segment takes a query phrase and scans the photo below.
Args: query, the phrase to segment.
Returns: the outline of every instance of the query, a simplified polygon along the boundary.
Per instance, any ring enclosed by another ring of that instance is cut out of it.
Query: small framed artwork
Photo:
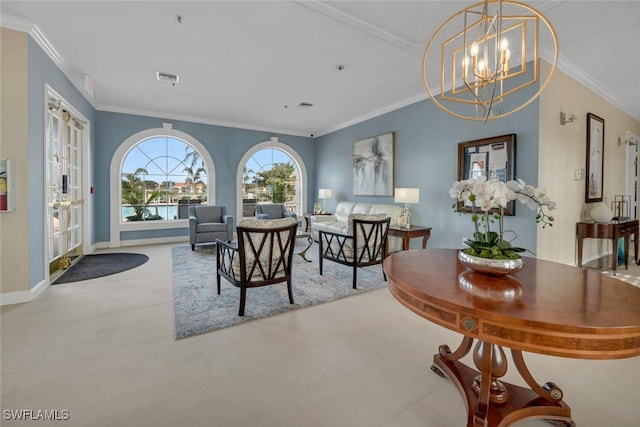
[[[516,138],[516,134],[508,134],[499,136],[458,143],[458,181],[484,176],[489,180],[494,180],[505,182],[515,179]],[[503,213],[510,216],[515,215],[515,201],[511,201],[505,208]],[[459,202],[457,209],[462,212],[472,212],[471,207]]]
[[[392,196],[394,187],[394,132],[385,134],[353,142],[353,191],[354,195],[365,196]]]
[[[585,203],[598,202],[603,201],[604,144],[605,120],[591,113],[587,113],[587,120],[586,162],[586,175],[585,198]]]

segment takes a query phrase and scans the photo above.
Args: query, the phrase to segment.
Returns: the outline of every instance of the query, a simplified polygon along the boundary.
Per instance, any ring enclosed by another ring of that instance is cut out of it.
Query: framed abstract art
[[[359,196],[392,196],[394,188],[394,132],[377,136],[353,142],[353,194]]]

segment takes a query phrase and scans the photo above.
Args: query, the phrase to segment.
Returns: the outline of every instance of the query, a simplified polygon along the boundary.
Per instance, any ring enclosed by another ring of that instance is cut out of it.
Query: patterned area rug
[[[285,312],[315,305],[385,287],[381,265],[358,269],[358,290],[352,289],[352,268],[324,260],[323,276],[319,276],[317,244],[315,242],[305,255],[311,262],[306,262],[299,255],[294,255],[293,264],[293,282],[294,304],[289,304],[286,283],[248,289],[244,317],[238,316],[240,290],[221,277],[221,295],[217,295],[216,284],[216,271],[215,246],[199,246],[192,252],[190,246],[178,246],[172,248],[173,294],[175,322],[175,338],[181,339]],[[296,251],[305,249],[296,245]]]

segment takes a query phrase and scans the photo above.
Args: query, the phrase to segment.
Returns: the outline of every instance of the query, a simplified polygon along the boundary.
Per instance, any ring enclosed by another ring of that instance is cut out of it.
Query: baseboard
[[[93,245],[97,248],[112,248],[119,247],[136,246],[157,244],[170,243],[189,243],[189,236],[174,236],[172,237],[164,237],[144,239],[120,240],[118,245],[114,245],[110,242],[98,242]]]
[[[51,285],[43,280],[34,287],[27,291],[20,291],[4,293],[0,294],[0,306],[24,303],[32,301],[40,295],[44,291]]]

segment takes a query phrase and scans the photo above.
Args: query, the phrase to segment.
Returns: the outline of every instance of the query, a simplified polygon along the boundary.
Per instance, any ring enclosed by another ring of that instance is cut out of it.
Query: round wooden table
[[[383,265],[392,295],[407,308],[428,320],[463,335],[463,341],[453,353],[447,345],[441,345],[431,370],[451,379],[458,387],[468,406],[468,426],[506,426],[516,421],[531,418],[542,418],[573,426],[570,409],[563,400],[563,391],[551,381],[539,386],[525,365],[522,350],[561,357],[589,359],[616,359],[640,355],[640,288],[599,272],[532,258],[524,258],[524,270],[509,276],[490,276],[468,270],[457,261],[457,250],[441,249],[425,249],[399,252],[388,257]],[[530,388],[519,387],[499,380],[508,371],[503,346],[510,348],[515,367]],[[476,370],[459,361],[473,348],[473,340],[477,340],[473,355]]]

